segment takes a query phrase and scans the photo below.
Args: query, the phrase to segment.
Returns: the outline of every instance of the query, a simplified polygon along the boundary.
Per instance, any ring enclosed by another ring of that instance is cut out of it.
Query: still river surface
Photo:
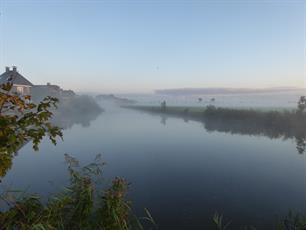
[[[64,154],[68,153],[75,157],[83,164],[90,163],[99,152],[107,164],[104,168],[105,183],[109,183],[114,176],[122,176],[130,182],[129,198],[133,201],[133,208],[138,216],[144,215],[143,208],[148,208],[161,229],[212,229],[212,223],[211,218],[215,212],[222,213],[227,219],[232,221],[233,230],[238,226],[253,225],[260,229],[272,229],[278,217],[288,214],[289,210],[305,212],[306,196],[306,155],[297,153],[295,140],[271,139],[264,136],[253,136],[225,133],[214,131],[206,131],[202,122],[188,121],[178,118],[167,118],[156,115],[120,108],[110,107],[88,126],[75,125],[64,131],[64,141],[54,146],[44,139],[38,152],[33,151],[30,143],[23,147],[15,158],[11,169],[2,181],[1,188],[27,189],[28,192],[34,192],[46,196],[57,191],[68,183],[68,175],[64,161]]]

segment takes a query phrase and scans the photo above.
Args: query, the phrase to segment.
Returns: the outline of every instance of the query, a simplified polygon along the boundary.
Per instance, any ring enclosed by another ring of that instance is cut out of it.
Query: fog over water
[[[82,164],[90,163],[99,152],[106,163],[103,174],[104,181],[108,184],[116,176],[122,176],[130,182],[129,198],[133,201],[133,208],[139,216],[144,214],[143,209],[148,208],[161,229],[195,229],[199,226],[210,229],[212,225],[211,218],[216,211],[221,213],[233,222],[232,227],[253,225],[260,229],[272,229],[278,217],[285,215],[290,210],[305,211],[306,195],[306,154],[301,154],[297,151],[295,139],[271,138],[259,135],[245,135],[237,133],[219,132],[217,128],[207,129],[207,124],[195,121],[126,109],[106,103],[100,104],[105,110],[102,114],[84,126],[80,123],[72,126],[64,131],[64,141],[54,146],[45,139],[38,152],[33,151],[30,143],[23,147],[13,161],[12,167],[2,181],[1,188],[24,189],[46,196],[59,190],[68,183],[68,174],[63,154],[67,153],[77,158]],[[289,108],[296,105],[296,95],[269,97],[265,96],[234,96],[215,96],[217,105],[245,106],[256,105],[260,107],[279,106],[283,97]],[[174,97],[133,95],[128,98],[155,105],[162,99],[174,105],[198,105],[197,97]]]
[[[109,230],[134,230],[138,217],[141,224],[152,216],[159,230],[251,230],[274,230],[281,221],[287,230],[302,230],[306,224],[306,0],[66,0],[0,0],[0,76],[0,163],[0,230],[7,224],[9,229],[53,229],[62,228],[86,230],[98,228]],[[290,212],[301,216],[303,228],[292,227],[292,220],[288,220]],[[229,229],[212,222],[222,216],[224,225],[231,221]],[[143,230],[152,230],[150,223],[145,222]]]
[[[305,94],[306,90],[298,90],[298,91],[275,93],[248,94],[227,94],[198,95],[182,95],[178,96],[174,95],[144,94],[118,94],[120,96],[136,100],[143,105],[160,105],[161,101],[166,100],[168,105],[179,106],[205,106],[211,104],[211,99],[215,97],[214,106],[231,107],[236,107],[259,108],[296,108],[298,100],[300,96]],[[198,98],[202,98],[203,99],[201,103],[199,103]]]

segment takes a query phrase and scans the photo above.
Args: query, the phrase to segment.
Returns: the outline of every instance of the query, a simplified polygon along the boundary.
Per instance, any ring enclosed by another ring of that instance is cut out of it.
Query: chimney
[[[10,70],[10,68],[9,67],[5,67],[5,72],[9,72]]]
[[[13,66],[13,72],[17,72],[17,67],[15,66]]]

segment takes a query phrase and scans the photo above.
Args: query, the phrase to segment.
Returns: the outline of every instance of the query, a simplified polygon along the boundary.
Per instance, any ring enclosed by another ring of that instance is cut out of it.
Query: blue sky
[[[79,91],[126,93],[131,92],[150,92],[155,89],[166,88],[199,87],[243,87],[254,88],[287,86],[302,87],[304,83],[305,67],[305,0],[227,0],[202,1],[148,0],[72,1],[56,0],[52,1],[0,0],[0,69],[6,66],[16,65],[21,73],[35,84],[43,84],[49,82]]]

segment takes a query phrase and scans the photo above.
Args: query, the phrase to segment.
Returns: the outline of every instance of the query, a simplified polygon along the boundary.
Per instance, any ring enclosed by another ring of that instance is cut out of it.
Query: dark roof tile
[[[13,70],[5,72],[1,75],[0,76],[0,84],[4,84],[8,82],[11,78],[11,82],[14,84],[23,85],[33,86],[34,85],[19,73],[16,71],[11,71]]]

